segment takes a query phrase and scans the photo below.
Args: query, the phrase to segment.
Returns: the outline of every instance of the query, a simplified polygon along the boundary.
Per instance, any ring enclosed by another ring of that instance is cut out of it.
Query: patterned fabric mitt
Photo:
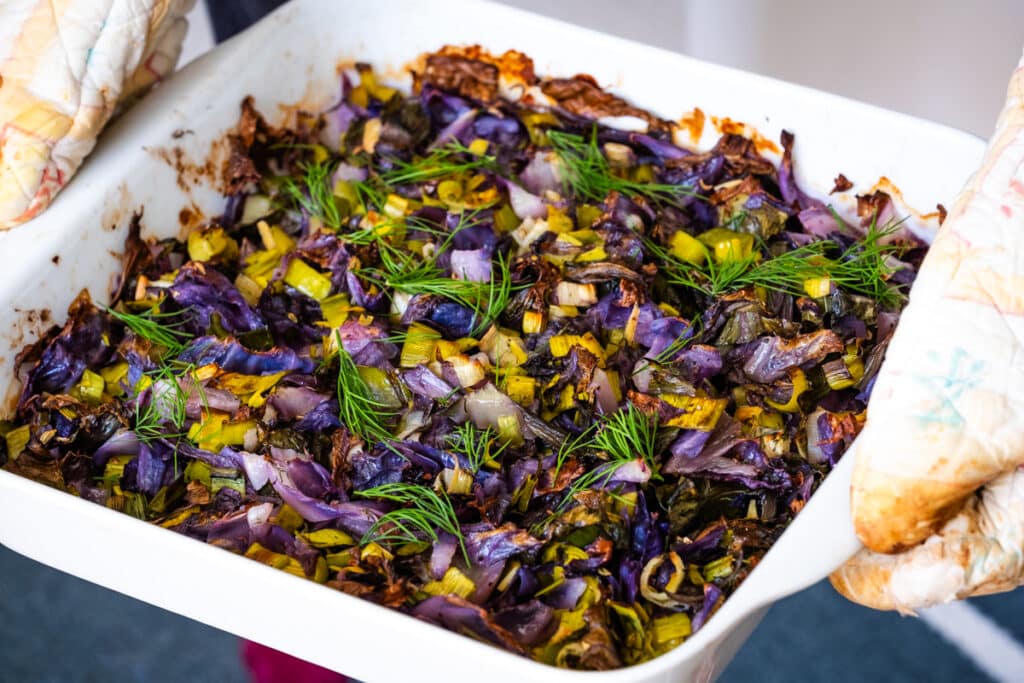
[[[0,4],[0,230],[7,230],[40,214],[75,172],[119,104],[136,95],[174,70],[187,27],[185,16],[196,0],[3,0]]]
[[[906,612],[954,599],[1009,590],[1024,583],[1024,433],[1024,59],[1010,82],[1007,101],[981,166],[961,194],[926,257],[874,387],[864,431],[858,438],[851,502],[856,531],[867,548],[831,576],[832,584],[848,598],[869,606]]]

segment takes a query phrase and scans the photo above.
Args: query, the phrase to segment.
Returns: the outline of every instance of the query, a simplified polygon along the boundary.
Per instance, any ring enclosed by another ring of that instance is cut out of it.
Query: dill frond
[[[483,430],[478,429],[471,421],[467,421],[445,440],[450,450],[465,457],[469,464],[470,471],[475,475],[485,464],[495,461],[508,446],[508,442],[501,444],[497,449],[493,450],[496,434],[490,427]]]
[[[391,186],[418,183],[435,180],[478,170],[496,170],[497,166],[495,157],[486,155],[475,155],[464,145],[456,140],[431,151],[425,156],[410,162],[395,159],[393,169],[380,174],[380,180],[386,185]]]
[[[371,542],[384,543],[414,543],[429,540],[436,543],[438,539],[438,531],[448,532],[457,538],[464,558],[468,566],[470,560],[465,545],[465,540],[453,505],[446,493],[425,485],[397,482],[355,492],[360,497],[385,500],[406,506],[391,511],[380,517],[364,535],[361,541],[364,545]]]
[[[897,255],[903,247],[882,243],[882,238],[891,233],[894,228],[879,230],[872,227],[864,238],[844,249],[834,241],[825,239],[761,260],[760,254],[717,262],[710,258],[702,267],[680,260],[658,245],[647,239],[648,250],[662,262],[660,270],[667,283],[694,289],[712,298],[747,287],[759,287],[796,296],[804,295],[804,282],[816,278],[827,278],[838,287],[850,293],[868,296],[885,306],[896,306],[904,296],[897,287],[887,282],[895,270],[887,264],[887,257]],[[836,257],[828,255],[839,251]]]
[[[413,254],[381,243],[380,256],[381,268],[362,269],[359,274],[378,286],[411,295],[430,294],[450,299],[474,311],[474,335],[487,328],[507,306],[513,290],[509,263],[501,253],[494,260],[491,278],[485,282],[457,279],[446,275],[433,259],[422,259]]]
[[[545,131],[554,151],[562,165],[565,185],[581,200],[592,202],[601,202],[613,191],[632,197],[640,196],[652,200],[669,203],[675,202],[684,197],[703,198],[691,188],[678,185],[641,182],[613,175],[611,168],[598,143],[596,124],[588,140],[580,135],[552,129]]]
[[[155,305],[153,308],[138,314],[119,311],[108,307],[102,309],[127,327],[138,337],[165,348],[167,353],[171,355],[176,355],[182,351],[192,336],[179,328],[186,322],[181,317],[188,311],[181,311],[166,313],[157,312]]]
[[[630,402],[626,407],[604,418],[594,426],[593,435],[587,443],[575,445],[573,449],[586,448],[605,454],[606,462],[586,472],[574,480],[555,509],[556,513],[565,511],[576,495],[585,490],[597,487],[603,488],[611,481],[620,468],[638,459],[642,459],[657,477],[656,453],[658,429],[657,418],[645,414]]]
[[[336,391],[339,404],[339,419],[347,428],[367,442],[379,442],[388,440],[393,436],[386,425],[386,420],[391,414],[389,406],[375,399],[368,385],[359,373],[358,368],[351,356],[344,348],[339,334],[334,332],[338,348],[339,366]]]
[[[283,190],[300,207],[312,216],[319,218],[328,227],[338,229],[341,225],[341,216],[334,193],[332,178],[334,168],[331,162],[307,162],[300,166],[303,174],[300,180],[290,177],[284,179]]]

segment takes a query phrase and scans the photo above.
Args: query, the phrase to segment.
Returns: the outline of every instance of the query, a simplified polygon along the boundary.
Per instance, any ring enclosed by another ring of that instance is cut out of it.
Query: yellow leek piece
[[[508,233],[516,229],[520,224],[520,220],[511,207],[511,205],[506,203],[494,213],[494,218],[495,230],[500,234]]]
[[[376,146],[380,139],[382,131],[382,120],[378,117],[367,119],[364,125],[361,146],[367,152],[374,153]]]
[[[556,285],[555,292],[555,296],[559,304],[563,306],[590,306],[597,303],[598,299],[596,289],[596,285],[592,283],[578,283],[563,280]]]
[[[472,473],[460,467],[453,468],[447,468],[442,471],[440,480],[444,483],[445,489],[448,494],[466,495],[471,492],[474,478]]]
[[[707,250],[702,242],[682,230],[678,230],[671,238],[669,244],[671,254],[679,259],[695,265],[700,265],[704,263],[707,257]]]
[[[554,590],[565,581],[565,569],[561,566],[555,565],[552,570],[551,581],[548,585],[535,593],[535,597],[539,597]]]
[[[200,512],[200,506],[190,506],[179,511],[170,517],[159,522],[159,525],[165,528],[170,528],[179,525],[194,515]]]
[[[268,375],[246,375],[235,373],[226,373],[217,377],[217,383],[219,387],[236,395],[248,405],[252,407],[261,407],[265,401],[265,393],[277,383],[286,373],[282,372]]]
[[[509,375],[505,380],[504,388],[508,396],[519,405],[528,406],[533,403],[535,396],[537,383],[535,378],[529,376],[519,375]]]
[[[622,393],[621,380],[618,371],[613,369],[610,369],[605,371],[614,397],[617,403],[622,403]]]
[[[666,313],[667,315],[679,317],[682,315],[677,308],[666,302],[662,302],[657,305],[659,309]]]
[[[401,408],[403,403],[396,392],[387,372],[377,367],[359,365],[356,370],[365,384],[371,395],[372,400],[380,406],[379,410],[386,411]]]
[[[542,332],[546,326],[546,317],[543,312],[530,311],[526,311],[523,316],[522,329],[525,334],[538,334]]]
[[[216,226],[207,229],[194,231],[189,234],[187,240],[187,248],[190,259],[194,261],[209,261],[222,254],[226,259],[232,259],[238,256],[238,243],[228,235],[222,227]]]
[[[856,345],[851,344],[846,346],[846,352],[843,356],[844,363],[855,381],[860,381],[864,374],[864,366],[863,361],[858,352]]]
[[[462,198],[463,194],[463,184],[457,180],[444,180],[439,183],[437,187],[437,196],[439,200],[450,206],[454,204],[458,204]]]
[[[582,247],[583,243],[569,233],[559,234],[555,241],[556,246],[563,247],[563,246],[572,247]]]
[[[692,627],[690,618],[687,614],[680,612],[673,614],[656,618],[651,621],[650,628],[651,637],[655,644],[660,647],[678,642],[690,636],[692,632]]]
[[[451,366],[462,387],[470,387],[476,385],[486,377],[486,373],[482,364],[477,360],[460,353],[448,357],[446,360]]]
[[[468,599],[476,590],[475,583],[455,567],[450,567],[440,581],[432,581],[423,586],[423,591],[433,595],[456,595],[464,599]]]
[[[361,558],[376,557],[387,560],[391,560],[394,559],[394,555],[390,552],[375,542],[371,542],[364,546],[361,550],[360,554]]]
[[[832,283],[830,277],[820,277],[810,278],[803,281],[803,288],[809,297],[817,299],[822,298],[829,295],[831,291],[831,287]]]
[[[608,254],[602,245],[598,245],[578,255],[575,260],[578,262],[594,262],[603,261],[608,258]]]
[[[770,407],[782,412],[793,413],[799,411],[798,399],[809,387],[805,374],[800,368],[793,368],[788,372],[792,386],[792,392],[789,399],[786,403],[780,403],[767,398],[765,401]]]
[[[315,548],[329,548],[343,546],[353,546],[357,543],[350,535],[340,530],[334,529],[326,528],[297,535],[309,545]]]
[[[285,283],[318,301],[325,299],[330,292],[331,282],[329,278],[313,268],[300,258],[293,258],[289,264],[284,279]]]
[[[496,325],[492,325],[479,342],[480,349],[487,354],[490,362],[501,368],[516,367],[526,362],[527,354],[521,338],[514,331],[500,328]]]
[[[521,444],[523,441],[522,431],[519,416],[514,414],[498,415],[497,424],[498,440],[515,446]]]
[[[732,575],[733,571],[734,560],[731,556],[726,555],[703,566],[702,573],[704,579],[709,582]]]
[[[576,212],[577,224],[582,229],[588,229],[600,218],[603,212],[599,207],[588,204],[582,204],[577,207]]]
[[[189,438],[199,447],[212,452],[217,452],[226,445],[243,445],[246,431],[256,427],[256,420],[248,420],[237,422],[227,423],[229,416],[222,412],[211,411],[205,415],[203,419],[191,427],[188,434]]]
[[[454,356],[462,355],[462,348],[455,342],[441,339],[436,341],[435,348],[436,358],[440,360],[447,360]]]
[[[441,335],[431,327],[419,322],[413,322],[408,328],[401,352],[400,359],[400,367],[409,368],[428,363],[435,358],[435,352],[438,343],[441,339]]]
[[[212,485],[212,473],[209,465],[199,460],[192,460],[186,467],[184,471],[184,478],[187,483],[197,481],[208,487]],[[110,464],[113,458],[108,463],[108,472]]]
[[[351,550],[345,550],[340,552],[327,554],[325,558],[327,564],[331,569],[338,570],[343,570],[356,573],[366,573],[363,569],[358,566],[354,554]]]
[[[294,574],[290,567],[293,562],[297,565],[296,561],[286,555],[274,552],[257,543],[253,543],[245,553],[246,557],[257,561],[274,568],[284,570]],[[304,572],[299,575],[304,577]]]
[[[264,288],[258,282],[248,275],[244,273],[239,273],[235,280],[235,285],[245,301],[251,305],[255,306],[258,302]]]
[[[655,179],[654,170],[650,164],[644,164],[636,167],[632,174],[633,181],[643,183],[652,183]]]
[[[490,144],[488,140],[481,138],[475,138],[468,146],[468,151],[475,156],[482,156],[486,154]]]
[[[752,234],[733,231],[725,228],[718,227],[707,231],[698,236],[698,240],[709,247],[712,251],[715,261],[719,263],[730,260],[738,260],[750,257],[753,248],[754,238]]]
[[[635,336],[639,318],[640,309],[638,304],[634,304],[633,308],[628,318],[624,327],[624,339],[630,344],[635,344]]]
[[[31,436],[30,425],[23,425],[9,431],[5,436],[8,456],[12,461],[16,461],[28,445]]]
[[[547,216],[548,229],[552,232],[559,234],[570,232],[575,228],[572,219],[559,209],[549,204]]]
[[[545,128],[551,126],[557,126],[561,125],[560,121],[550,112],[529,111],[520,115],[520,119],[526,128],[528,132],[531,142],[537,145],[547,145],[548,141]]]
[[[313,144],[312,148],[315,164],[321,164],[329,158],[330,154],[326,147],[321,144]]]
[[[350,312],[362,312],[362,308],[351,304],[348,293],[340,293],[335,295],[329,296],[321,301],[321,309],[326,326],[332,329],[340,327],[348,318]]]
[[[296,244],[295,240],[282,229],[276,225],[271,226],[264,221],[259,221],[256,225],[265,249],[278,255],[282,255],[293,250]]]
[[[245,441],[245,436],[248,431],[252,429],[256,429],[257,425],[255,420],[246,420],[242,421],[228,423],[223,426],[220,437],[222,442],[226,445],[243,445]]]
[[[105,367],[100,370],[100,374],[104,380],[107,393],[112,396],[117,396],[124,392],[121,384],[127,376],[128,366],[127,362],[120,362]]]
[[[384,103],[388,102],[397,92],[394,88],[382,85],[377,82],[376,74],[370,70],[360,70],[360,87],[364,88],[368,94]]]
[[[596,231],[588,228],[585,229],[575,230],[566,234],[565,236],[573,238],[581,245],[593,245],[601,242],[601,238]]]
[[[387,215],[393,218],[401,218],[407,213],[410,203],[408,199],[395,194],[388,194],[383,211]]]
[[[600,343],[589,331],[582,335],[556,335],[550,338],[549,342],[549,346],[551,353],[554,357],[565,357],[571,352],[572,348],[578,346],[587,350],[597,357],[599,362],[599,367],[604,367],[605,356],[605,352]]]
[[[505,591],[509,588],[516,577],[521,566],[521,563],[517,560],[512,560],[508,565],[503,576],[495,587],[496,591],[500,593]]]
[[[675,394],[664,394],[659,396],[662,401],[685,411],[682,415],[671,418],[665,422],[665,426],[678,427],[686,429],[694,429],[702,431],[710,431],[715,427],[727,404],[729,399],[718,399],[707,397],[694,397]]]
[[[79,382],[73,390],[73,394],[79,397],[84,401],[95,404],[101,402],[105,386],[105,381],[102,375],[98,374],[87,369],[85,369]]]

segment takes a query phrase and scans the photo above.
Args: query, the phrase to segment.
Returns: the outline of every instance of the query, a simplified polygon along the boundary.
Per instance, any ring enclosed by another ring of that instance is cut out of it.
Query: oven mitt
[[[1024,59],[1010,82],[1007,101],[981,166],[962,191],[924,261],[874,387],[863,432],[857,439],[851,503],[855,528],[866,548],[830,577],[834,586],[847,598],[872,607],[910,613],[919,608],[964,597],[1006,591],[1024,582],[1024,440]]]
[[[75,172],[118,105],[174,71],[188,23],[184,17],[196,0],[1,0],[0,5],[0,230],[7,230],[40,214]]]

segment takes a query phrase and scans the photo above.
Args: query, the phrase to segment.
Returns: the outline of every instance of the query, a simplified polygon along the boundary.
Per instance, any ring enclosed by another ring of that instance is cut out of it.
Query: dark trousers
[[[249,26],[280,5],[284,4],[285,0],[205,0],[211,17],[216,40],[219,42],[223,41]]]

